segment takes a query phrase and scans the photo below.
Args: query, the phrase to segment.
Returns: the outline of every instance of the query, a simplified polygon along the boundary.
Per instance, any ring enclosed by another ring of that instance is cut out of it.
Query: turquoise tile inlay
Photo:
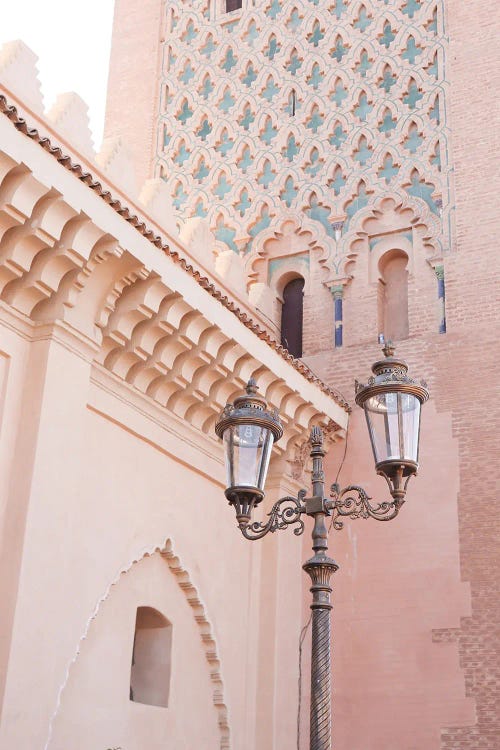
[[[337,124],[334,129],[333,134],[329,138],[329,143],[334,146],[338,150],[347,137],[347,133],[345,132],[340,124]]]
[[[353,155],[353,159],[363,166],[370,160],[373,152],[369,146],[367,140],[365,136],[361,136],[359,140],[358,146]]]
[[[309,118],[306,124],[306,128],[311,129],[313,133],[317,133],[318,128],[322,125],[324,121],[324,117],[320,114],[319,109],[317,105],[315,105],[312,110]]]
[[[208,99],[214,88],[213,84],[209,76],[207,75],[204,80],[202,85],[201,92],[202,97],[206,100]]]
[[[338,79],[335,85],[334,91],[330,98],[335,102],[337,106],[341,106],[344,99],[348,97],[348,92],[344,86],[342,79]]]
[[[413,19],[414,15],[421,9],[421,4],[420,0],[408,0],[402,8],[402,12],[407,15],[411,19]]]
[[[426,181],[421,178],[417,170],[414,171],[411,176],[411,185],[405,189],[411,195],[417,197],[425,201],[433,213],[439,215],[439,209],[433,198],[433,194],[435,190],[435,185],[431,183],[426,183]]]
[[[384,160],[382,167],[378,171],[378,175],[385,180],[387,186],[391,181],[399,172],[399,166],[395,165],[392,155],[388,153],[385,155]]]
[[[317,62],[313,64],[310,76],[307,79],[307,83],[312,86],[312,87],[316,91],[321,84],[324,78],[324,76],[318,63]]]
[[[171,136],[168,131],[166,127],[165,127],[163,131],[163,146],[164,148],[168,146],[171,140]]]
[[[247,67],[245,76],[242,78],[242,82],[247,86],[250,87],[257,77],[257,74],[254,69],[253,65],[254,64],[250,62]]]
[[[313,25],[312,31],[307,38],[309,43],[312,43],[314,47],[317,47],[319,43],[324,37],[324,33],[322,32],[320,24],[318,20],[316,20]]]
[[[207,137],[212,131],[212,127],[206,117],[202,122],[199,129],[196,131],[196,135],[203,141],[205,141]]]
[[[414,124],[410,127],[408,135],[404,142],[404,146],[410,153],[415,154],[418,149],[422,144],[423,140],[418,131],[418,127]]]
[[[235,99],[232,95],[228,87],[224,93],[222,100],[218,104],[219,109],[225,113],[226,113],[233,107],[235,103]]]
[[[190,19],[187,24],[184,32],[181,36],[182,41],[189,43],[195,39],[198,33],[198,32],[193,23],[192,19]]]
[[[204,178],[208,176],[209,172],[209,169],[207,165],[204,157],[202,156],[199,162],[196,170],[194,173],[194,178],[199,182],[203,182]]]
[[[395,35],[392,30],[391,23],[387,20],[383,28],[383,35],[379,39],[379,43],[384,46],[388,49],[392,42],[395,38]]]
[[[341,17],[347,8],[347,6],[344,0],[334,0],[334,2],[332,6],[332,11],[339,21]]]
[[[428,22],[427,26],[427,30],[432,33],[436,35],[438,30],[437,25],[437,10],[435,7],[433,13],[431,20]]]
[[[238,60],[235,56],[232,47],[228,47],[224,60],[221,65],[221,68],[225,70],[229,74],[233,67],[236,66]]]
[[[287,26],[290,30],[295,31],[299,28],[303,20],[299,13],[296,7],[292,12],[288,21],[287,22]]]
[[[371,69],[372,65],[367,51],[363,50],[361,54],[360,59],[356,66],[356,71],[365,79],[367,72]]]
[[[202,218],[205,218],[207,215],[207,210],[202,199],[200,198],[199,198],[196,203],[194,207],[194,216]]]
[[[434,103],[429,113],[429,116],[431,120],[435,120],[437,125],[441,124],[440,123],[439,106],[439,96],[436,96]]]
[[[236,230],[232,228],[225,225],[221,214],[217,220],[215,234],[216,240],[220,241],[227,245],[230,249],[237,253],[238,252],[238,248],[234,241]]]
[[[221,138],[221,142],[214,149],[219,152],[224,158],[234,146],[234,141],[230,139],[227,131],[223,131]]]
[[[213,189],[213,193],[218,196],[221,201],[222,201],[227,193],[231,191],[232,186],[227,180],[225,173],[221,173],[218,180],[217,184]]]
[[[403,98],[403,102],[411,109],[415,109],[417,102],[423,98],[423,94],[419,90],[417,84],[413,80],[409,86],[407,95]]]
[[[438,60],[437,53],[435,53],[430,64],[425,68],[426,72],[437,80],[439,75],[438,62]]]
[[[252,205],[250,200],[249,195],[247,188],[244,188],[240,194],[239,199],[239,203],[235,204],[235,208],[239,213],[242,218],[248,209]]]
[[[253,19],[249,25],[246,34],[246,38],[249,42],[252,47],[254,42],[259,36],[259,31],[257,27],[256,23]]]
[[[293,177],[289,176],[285,179],[284,187],[280,193],[280,199],[289,207],[290,207],[298,192],[294,184]]]
[[[216,48],[213,39],[212,34],[209,34],[205,43],[200,49],[201,54],[205,55],[207,58],[210,57]]]
[[[238,122],[246,130],[248,130],[250,126],[255,120],[255,116],[252,111],[250,105],[247,104],[243,111],[242,116]]]
[[[331,57],[336,59],[340,63],[349,50],[349,46],[344,44],[343,38],[339,35],[336,39],[334,48],[331,52]]]
[[[319,222],[324,228],[328,236],[334,238],[334,231],[329,219],[331,209],[319,203],[318,196],[314,193],[311,195],[309,207],[305,209],[305,213],[313,220]]]
[[[184,141],[182,141],[180,145],[177,153],[174,158],[174,162],[180,166],[184,165],[184,162],[188,160],[191,152],[187,149]]]
[[[184,190],[182,185],[183,184],[179,182],[174,192],[173,199],[172,203],[177,210],[180,210],[181,206],[184,204],[187,199],[188,195]]]
[[[294,158],[299,152],[299,148],[293,133],[290,133],[287,140],[286,146],[283,151],[288,161],[292,162]]]
[[[269,209],[267,205],[264,205],[259,219],[249,229],[249,235],[254,238],[262,231],[268,228],[271,222],[271,218],[269,215]]]
[[[270,76],[267,81],[265,87],[262,91],[261,94],[267,101],[271,102],[273,98],[281,89],[276,85],[272,76]]]
[[[368,27],[371,24],[372,20],[368,14],[365,5],[361,6],[358,18],[354,23],[353,26],[358,29],[363,33]]]
[[[357,212],[368,205],[368,197],[365,183],[361,180],[358,189],[358,194],[346,205],[345,210],[347,217],[344,227],[344,231],[346,231],[350,221]]]
[[[191,65],[190,61],[187,61],[184,69],[180,76],[180,81],[186,85],[194,78],[195,72]]]
[[[261,184],[266,190],[274,180],[276,176],[275,172],[272,169],[270,161],[266,160],[264,163],[264,167],[262,175],[258,179],[258,184]]]
[[[354,114],[362,121],[365,122],[369,113],[373,110],[373,105],[368,104],[367,93],[361,93],[359,98],[358,105],[354,110]]]
[[[297,51],[294,50],[291,56],[288,64],[286,69],[294,76],[298,70],[302,67],[302,62],[299,58]]]
[[[335,170],[333,178],[329,182],[329,187],[333,187],[335,195],[339,195],[342,189],[346,183],[346,181],[342,173],[342,170],[340,166],[337,166]]]
[[[280,51],[280,47],[275,36],[271,35],[267,46],[263,53],[269,58],[270,62],[273,60],[275,55]]]
[[[438,171],[441,171],[441,162],[440,147],[439,140],[436,144],[434,152],[431,156],[430,160],[431,164],[437,167]]]
[[[416,59],[418,56],[422,54],[422,48],[417,46],[414,37],[410,35],[408,38],[407,43],[405,50],[401,53],[401,57],[408,60],[411,65],[415,65]]]
[[[384,116],[382,122],[378,127],[379,131],[389,135],[390,131],[396,129],[396,120],[392,116],[391,111],[387,108],[384,113]]]
[[[266,120],[264,131],[260,134],[260,138],[268,147],[272,141],[277,135],[277,129],[273,126],[271,118],[268,116]]]
[[[321,169],[323,165],[323,160],[320,159],[318,150],[316,147],[312,147],[310,155],[310,163],[305,167],[304,171],[312,177],[316,177],[316,176]]]
[[[240,170],[245,174],[248,168],[252,165],[253,161],[250,150],[250,146],[245,146],[237,163]]]
[[[190,109],[188,102],[185,98],[184,100],[181,109],[177,114],[176,117],[184,126],[188,119],[190,119],[193,115],[193,110]]]
[[[279,0],[272,0],[270,7],[266,10],[267,15],[272,19],[276,19],[276,18],[281,11],[281,6]]]
[[[379,88],[383,88],[387,95],[389,94],[392,87],[397,81],[396,77],[388,65],[384,71],[382,79],[379,84]]]

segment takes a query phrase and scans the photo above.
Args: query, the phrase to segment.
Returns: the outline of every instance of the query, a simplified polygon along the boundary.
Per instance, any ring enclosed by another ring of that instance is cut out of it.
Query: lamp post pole
[[[312,602],[310,606],[312,613],[311,691],[310,718],[310,750],[331,750],[331,653],[330,649],[331,627],[330,577],[338,569],[338,565],[327,555],[328,547],[328,533],[325,521],[326,515],[324,507],[324,483],[323,460],[325,454],[322,434],[320,428],[313,428],[311,436],[312,480],[314,502],[318,503],[318,509],[314,514],[314,525],[312,533],[312,546],[315,554],[303,565],[303,569],[310,575],[311,581]]]
[[[377,361],[372,368],[374,375],[365,386],[356,382],[356,403],[364,408],[374,455],[376,472],[386,479],[393,500],[374,504],[361,486],[350,485],[341,490],[336,484],[332,485],[329,499],[325,498],[324,455],[323,435],[320,427],[313,427],[310,438],[312,466],[312,496],[301,490],[297,497],[287,496],[275,502],[265,522],[252,521],[252,510],[263,500],[265,480],[273,443],[281,438],[283,429],[277,413],[268,411],[265,399],[258,395],[256,382],[251,379],[244,394],[226,406],[215,427],[217,435],[224,439],[227,476],[226,497],[235,510],[237,522],[242,535],[249,540],[257,540],[270,533],[293,526],[295,535],[303,534],[305,526],[302,516],[307,515],[314,519],[312,534],[313,556],[302,566],[311,578],[312,641],[311,670],[310,750],[331,750],[331,593],[330,578],[339,567],[328,555],[328,534],[326,518],[330,517],[330,525],[338,531],[343,527],[343,518],[371,518],[384,522],[396,518],[404,502],[408,481],[417,471],[421,405],[428,399],[425,382],[418,383],[409,377],[406,362],[393,356],[394,350],[389,341],[384,348],[385,359]]]

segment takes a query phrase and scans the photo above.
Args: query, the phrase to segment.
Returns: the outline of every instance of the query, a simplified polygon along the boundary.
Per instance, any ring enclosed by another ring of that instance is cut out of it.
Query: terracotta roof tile
[[[11,121],[15,128],[36,142],[47,151],[61,164],[83,182],[148,240],[183,268],[204,289],[235,315],[243,324],[276,351],[309,381],[313,383],[329,396],[340,406],[350,413],[351,408],[340,392],[328,386],[301,360],[296,359],[265,330],[245,313],[209,280],[170,247],[143,222],[107,190],[87,171],[79,164],[74,162],[70,156],[64,153],[59,146],[53,146],[49,138],[43,136],[34,128],[30,128],[26,122],[19,114],[15,106],[9,104],[5,96],[0,94],[0,111]]]

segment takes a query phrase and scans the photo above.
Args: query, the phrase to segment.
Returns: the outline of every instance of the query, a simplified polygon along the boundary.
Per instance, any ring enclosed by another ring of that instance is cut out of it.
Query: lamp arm
[[[389,521],[397,516],[404,501],[397,499],[376,504],[370,502],[371,498],[362,487],[355,485],[349,485],[341,490],[337,484],[333,484],[331,488],[331,500],[326,501],[326,506],[332,515],[332,525],[337,530],[343,529],[343,521],[338,519],[342,517],[348,517],[352,519],[365,518],[373,518],[379,521]]]
[[[279,530],[284,529],[295,524],[294,533],[297,536],[302,534],[304,530],[304,522],[301,517],[306,510],[303,500],[306,494],[306,490],[300,490],[297,497],[285,496],[274,503],[271,510],[268,515],[268,520],[265,522],[256,521],[251,523],[244,521],[240,521],[239,526],[241,532],[244,537],[249,540],[255,540],[260,539],[268,533],[273,533]]]

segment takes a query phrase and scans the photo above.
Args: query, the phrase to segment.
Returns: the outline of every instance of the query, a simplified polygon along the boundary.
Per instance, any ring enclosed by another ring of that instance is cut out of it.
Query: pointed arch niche
[[[292,216],[283,218],[278,228],[261,233],[246,261],[250,300],[269,323],[269,329],[280,343],[295,357],[302,357],[303,353],[302,341],[304,337],[304,348],[308,349],[307,340],[308,321],[312,320],[312,306],[322,304],[332,307],[331,294],[320,284],[319,295],[324,294],[324,299],[318,299],[318,294],[311,294],[311,281],[323,273],[319,266],[323,257],[327,238],[319,235],[317,227],[307,219],[300,224],[296,218]]]
[[[397,195],[382,198],[358,213],[343,240],[345,259],[343,278],[351,279],[344,292],[344,328],[346,344],[360,344],[367,341],[375,341],[381,333],[388,339],[399,341],[420,333],[432,331],[439,332],[443,309],[435,266],[442,263],[439,220],[422,200]]]

